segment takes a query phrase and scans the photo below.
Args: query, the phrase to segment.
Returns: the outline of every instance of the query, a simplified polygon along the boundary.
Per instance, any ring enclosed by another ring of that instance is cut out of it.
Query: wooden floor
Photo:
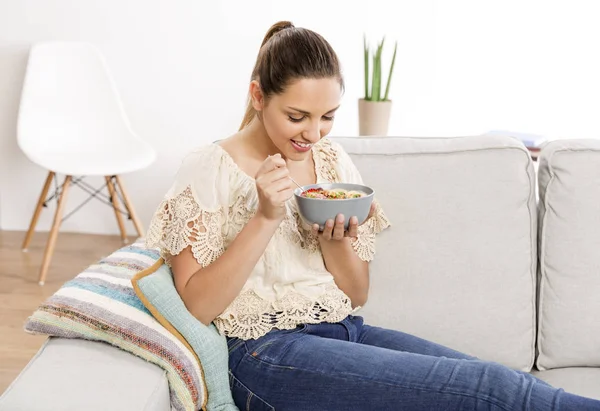
[[[21,247],[25,232],[0,231],[0,393],[4,392],[10,383],[18,374],[37,351],[45,339],[45,336],[33,336],[22,330],[29,315],[46,299],[59,289],[62,284],[73,277],[100,258],[108,255],[123,245],[120,236],[112,236],[81,234],[59,233],[56,247],[45,285],[38,285],[38,273],[44,251],[47,233],[35,233],[28,252],[22,252]]]

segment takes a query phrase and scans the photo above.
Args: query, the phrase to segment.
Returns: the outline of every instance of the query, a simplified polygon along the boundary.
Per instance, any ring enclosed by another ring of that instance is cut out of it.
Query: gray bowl
[[[343,214],[345,218],[345,228],[348,228],[350,217],[357,216],[359,226],[367,219],[374,196],[374,189],[363,185],[344,183],[325,183],[303,186],[303,190],[297,188],[294,192],[300,216],[308,225],[319,224],[320,230],[322,231],[328,218],[334,220],[338,214]],[[301,197],[302,192],[312,188],[316,188],[331,189],[340,188],[348,190],[357,190],[366,193],[364,197],[348,199],[320,199]]]

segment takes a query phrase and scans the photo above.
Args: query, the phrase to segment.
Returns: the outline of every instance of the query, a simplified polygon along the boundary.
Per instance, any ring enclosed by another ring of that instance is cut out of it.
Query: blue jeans
[[[341,322],[303,325],[291,330],[275,330],[256,340],[228,338],[229,354],[230,380],[234,401],[240,410],[324,411],[411,410],[532,410],[600,410],[600,401],[577,396],[552,387],[527,373],[516,371],[496,363],[482,361],[447,348],[401,332],[364,325],[362,317],[350,316]]]

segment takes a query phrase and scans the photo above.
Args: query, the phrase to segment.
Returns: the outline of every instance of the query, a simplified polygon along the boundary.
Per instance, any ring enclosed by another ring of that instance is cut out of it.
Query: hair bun
[[[282,31],[287,29],[294,28],[295,28],[294,24],[292,22],[288,21],[279,21],[271,26],[269,30],[267,32],[265,36],[261,45],[261,47],[270,40],[273,36]]]

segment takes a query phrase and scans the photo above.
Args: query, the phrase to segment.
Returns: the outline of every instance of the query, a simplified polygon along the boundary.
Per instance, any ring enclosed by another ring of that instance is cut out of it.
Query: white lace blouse
[[[295,202],[292,198],[287,204],[287,214],[237,297],[214,321],[219,332],[227,336],[245,339],[254,339],[262,336],[274,328],[291,329],[302,323],[337,322],[353,312],[350,300],[336,285],[333,277],[326,269],[318,241],[299,216]],[[224,252],[256,211],[258,202],[255,180],[243,172],[224,149],[215,143],[194,151],[185,158],[172,186],[159,206],[150,224],[146,241],[148,248],[159,248],[165,261],[190,246],[196,260],[203,267],[208,266]],[[317,182],[348,182],[362,184],[362,178],[349,156],[340,145],[325,138],[313,147],[313,156],[316,167]],[[371,261],[375,253],[375,235],[390,225],[382,209],[376,201],[377,209],[373,217],[359,228],[358,238],[351,243],[361,260]]]

